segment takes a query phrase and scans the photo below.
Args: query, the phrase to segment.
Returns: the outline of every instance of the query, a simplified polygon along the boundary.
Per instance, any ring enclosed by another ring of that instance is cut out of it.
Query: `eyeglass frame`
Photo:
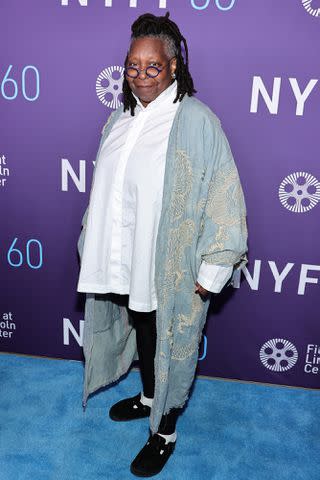
[[[171,57],[167,63],[160,69],[157,67],[150,65],[144,69],[139,69],[136,67],[125,67],[124,72],[128,77],[133,78],[138,78],[140,74],[140,73],[145,71],[145,74],[150,78],[156,78],[170,63],[173,58],[176,58],[176,54],[175,56]],[[151,76],[147,73],[147,69],[150,68],[150,67],[155,69],[158,71],[157,75],[153,76]],[[125,71],[129,68],[133,69],[137,71],[137,75],[133,77],[134,76],[128,75],[129,74]]]

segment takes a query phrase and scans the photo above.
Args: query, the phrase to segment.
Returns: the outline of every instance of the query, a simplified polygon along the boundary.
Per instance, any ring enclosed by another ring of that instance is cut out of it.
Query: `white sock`
[[[149,398],[144,396],[143,392],[141,392],[140,401],[143,405],[148,406],[151,408],[152,407],[153,399],[154,398]]]
[[[166,440],[166,444],[170,442],[175,442],[177,438],[177,436],[176,431],[172,434],[168,435],[157,433],[159,435],[165,439]]]

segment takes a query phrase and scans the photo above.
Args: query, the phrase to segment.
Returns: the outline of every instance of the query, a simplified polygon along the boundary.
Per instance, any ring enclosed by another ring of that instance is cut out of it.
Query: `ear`
[[[171,67],[171,74],[175,73],[176,72],[177,62],[177,61],[176,57],[174,57],[171,62],[170,69]]]

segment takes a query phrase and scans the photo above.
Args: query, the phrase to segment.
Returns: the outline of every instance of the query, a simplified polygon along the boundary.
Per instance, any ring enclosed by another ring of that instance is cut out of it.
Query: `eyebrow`
[[[148,59],[147,62],[152,63],[162,63],[161,60],[152,58],[150,59]],[[127,61],[136,61],[139,60],[135,57],[128,57]]]

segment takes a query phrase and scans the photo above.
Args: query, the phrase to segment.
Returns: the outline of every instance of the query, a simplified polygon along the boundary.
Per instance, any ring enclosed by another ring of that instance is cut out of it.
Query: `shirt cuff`
[[[228,280],[231,276],[233,271],[233,266],[224,266],[209,264],[203,261],[202,262],[199,271],[197,281],[203,288],[213,293],[220,293],[220,292]]]

